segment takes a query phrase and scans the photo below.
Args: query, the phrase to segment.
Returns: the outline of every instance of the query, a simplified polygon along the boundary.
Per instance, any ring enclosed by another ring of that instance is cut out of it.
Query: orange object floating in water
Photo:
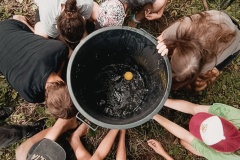
[[[127,80],[132,80],[133,76],[132,72],[127,71],[124,75],[124,78]]]

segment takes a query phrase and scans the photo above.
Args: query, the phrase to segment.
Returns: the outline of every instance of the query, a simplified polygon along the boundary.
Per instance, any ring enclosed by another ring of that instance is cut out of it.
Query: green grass
[[[203,160],[204,158],[197,157],[184,149],[180,144],[178,139],[161,127],[154,121],[150,120],[150,121],[138,127],[127,130],[126,141],[128,159],[132,160],[136,159],[137,160],[160,160],[163,158],[149,148],[146,142],[149,139],[153,138],[159,140],[167,151],[172,156],[177,160]],[[239,70],[240,66],[240,57],[239,57],[229,65],[223,71],[213,84],[207,89],[199,93],[183,92],[171,92],[170,95],[173,98],[185,99],[195,103],[206,104],[210,104],[216,102],[226,103],[240,109],[239,98],[240,100],[240,74]],[[18,96],[17,92],[10,87],[2,75],[0,76],[0,105],[9,106],[16,106],[16,111],[4,122],[0,122],[3,124],[30,124],[38,119],[42,117],[48,117],[47,126],[51,126],[54,124],[55,120],[47,111],[44,104],[32,104],[25,102]],[[155,21],[145,21],[140,24],[139,28],[142,28],[154,36],[158,36],[162,31],[179,18],[186,15],[190,15],[204,10],[202,1],[196,0],[169,0],[166,9],[162,18]],[[15,14],[19,14],[26,15],[33,23],[34,19],[34,11],[36,7],[31,0],[18,0],[18,2],[10,0],[0,0],[0,20],[8,19]],[[239,22],[240,18],[240,0],[236,0],[232,5],[226,8],[220,8],[222,1],[218,0],[207,0],[210,9],[222,10],[222,9]],[[84,140],[86,148],[91,152],[95,150],[108,130],[100,127],[96,132],[90,132]],[[163,108],[160,113],[171,120],[180,125],[187,128],[190,116],[167,108]],[[22,142],[20,142],[9,147],[0,150],[0,159],[5,160],[15,160],[15,148]],[[106,159],[109,160],[115,159],[116,143]]]

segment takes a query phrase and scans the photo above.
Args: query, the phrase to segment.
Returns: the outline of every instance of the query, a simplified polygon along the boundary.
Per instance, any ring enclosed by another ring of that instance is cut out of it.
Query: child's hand
[[[162,55],[161,56],[167,55],[168,54],[168,50],[164,42],[162,41],[163,42],[158,41],[158,44],[156,48],[158,49],[158,53]]]
[[[161,35],[157,37],[158,43],[157,47],[156,48],[158,49],[158,53],[162,55],[161,56],[167,55],[168,54],[168,50],[163,40],[162,35],[161,33]]]
[[[147,9],[146,11],[145,9],[145,18],[148,20],[154,20],[160,18],[158,14],[157,13],[153,13],[152,14],[151,9]]]
[[[146,11],[145,9],[145,17],[149,20],[151,13],[151,9],[147,9]]]
[[[165,151],[162,146],[160,142],[154,139],[151,139],[147,141],[148,145],[157,153],[161,155],[164,153],[165,153]]]

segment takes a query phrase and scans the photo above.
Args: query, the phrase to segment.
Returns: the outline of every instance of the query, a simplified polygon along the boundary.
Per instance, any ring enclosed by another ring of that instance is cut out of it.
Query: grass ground
[[[131,160],[161,160],[162,158],[149,148],[146,142],[149,138],[154,138],[160,141],[169,154],[177,160],[201,160],[205,159],[193,155],[187,151],[179,144],[179,140],[161,127],[156,123],[151,120],[150,121],[138,127],[127,130],[126,142],[128,159]],[[210,104],[216,102],[226,103],[240,109],[239,98],[240,100],[240,56],[222,71],[220,75],[214,83],[207,89],[199,93],[183,92],[171,92],[170,96],[174,98],[179,98],[202,104]],[[30,124],[42,117],[48,117],[47,126],[54,125],[55,119],[48,114],[44,104],[31,104],[24,101],[18,96],[17,92],[10,87],[2,75],[0,77],[0,106],[16,106],[16,111],[5,121],[0,123],[1,125],[10,124]],[[155,21],[145,21],[139,26],[155,36],[158,36],[169,25],[179,18],[185,15],[191,15],[200,11],[204,11],[202,0],[169,0],[166,9],[162,18]],[[0,21],[9,18],[15,14],[19,14],[27,16],[33,23],[34,19],[34,11],[36,7],[32,2],[32,0],[0,0]],[[231,6],[221,8],[222,0],[207,0],[209,9],[223,10],[229,14],[239,22],[240,18],[240,0],[235,0]],[[90,132],[85,139],[86,148],[91,152],[92,152],[96,149],[102,138],[107,133],[107,129],[100,128],[95,132]],[[179,112],[164,108],[159,113],[180,125],[187,128],[187,127],[190,116]],[[15,160],[15,155],[14,151],[21,142],[0,150],[0,159],[5,160]],[[109,160],[115,159],[116,143],[106,159]]]

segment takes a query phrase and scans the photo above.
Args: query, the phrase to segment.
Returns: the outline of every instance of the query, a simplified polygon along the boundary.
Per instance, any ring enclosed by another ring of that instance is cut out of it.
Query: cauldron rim
[[[141,29],[138,29],[127,26],[113,26],[111,27],[105,27],[93,32],[86,37],[82,40],[80,42],[74,50],[69,60],[67,68],[67,84],[70,96],[74,105],[80,113],[82,115],[91,122],[97,125],[105,128],[114,129],[124,129],[133,128],[143,124],[149,121],[150,120],[160,111],[168,97],[170,91],[172,80],[172,76],[171,72],[168,72],[167,79],[167,85],[166,90],[163,96],[161,101],[158,105],[151,113],[140,120],[137,121],[132,123],[126,124],[121,124],[115,125],[117,124],[111,124],[103,122],[94,118],[90,115],[83,109],[81,107],[73,92],[73,89],[71,83],[71,75],[72,65],[75,58],[79,50],[85,43],[86,42],[93,37],[103,32],[114,30],[124,30],[137,32],[139,34],[149,39],[152,43],[157,45],[157,42],[155,38],[151,35],[145,31]],[[166,55],[163,58],[166,64],[167,71],[171,71],[171,69],[169,61]]]

